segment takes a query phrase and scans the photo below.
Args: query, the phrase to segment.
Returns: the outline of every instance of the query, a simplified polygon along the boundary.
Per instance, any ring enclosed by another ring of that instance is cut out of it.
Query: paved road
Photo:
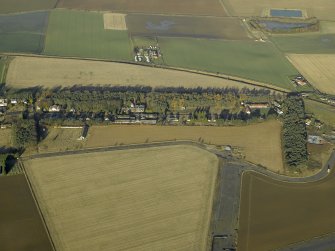
[[[299,178],[300,177],[290,177],[274,173],[256,165],[243,161],[231,158],[228,152],[221,151],[214,147],[191,141],[172,141],[168,142],[162,142],[143,144],[105,147],[90,149],[84,149],[72,151],[51,153],[38,154],[22,158],[23,160],[41,158],[69,155],[98,152],[115,151],[130,149],[179,145],[189,145],[196,146],[215,154],[219,157],[220,161],[219,174],[219,183],[213,208],[212,233],[212,251],[232,250],[236,249],[238,235],[237,235],[239,212],[242,173],[246,171],[253,171],[264,174],[270,178],[286,182],[290,182],[301,183],[318,181],[324,178],[329,174],[328,169],[333,169],[335,165],[335,150],[332,154],[329,160],[319,173],[312,176]],[[335,247],[335,236],[326,236],[328,237],[315,239],[301,243],[296,244],[288,249],[284,249],[281,251],[298,250],[325,250],[322,248]],[[335,173],[335,170],[331,170],[331,174]]]

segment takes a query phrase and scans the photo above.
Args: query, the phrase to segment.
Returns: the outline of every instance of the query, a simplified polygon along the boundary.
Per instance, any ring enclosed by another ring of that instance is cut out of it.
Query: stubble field
[[[1,217],[0,222],[0,249],[6,251],[19,251],[23,250],[46,251],[51,251],[53,250],[44,227],[40,216],[35,204],[24,175],[14,175],[16,176],[0,177],[0,196],[1,200],[0,213]]]
[[[267,122],[248,126],[234,127],[205,127],[195,126],[191,127],[169,126],[100,126],[94,126],[90,128],[89,135],[87,142],[84,147],[93,147],[109,146],[123,144],[136,144],[150,142],[181,140],[192,140],[197,141],[200,139],[207,143],[221,145],[229,145],[241,147],[245,154],[247,160],[264,166],[273,171],[282,171],[283,167],[281,145],[281,123],[277,121],[269,121]]]
[[[57,250],[61,251],[104,250],[134,250],[206,250],[208,243],[208,233],[214,188],[218,165],[218,160],[216,156],[198,148],[187,146],[168,147],[127,150],[114,152],[94,153],[29,160],[25,163],[25,167],[32,184]]]
[[[246,40],[250,39],[246,30],[241,21],[237,18],[207,17],[181,16],[153,15],[130,14],[126,17],[129,30],[132,35],[153,36],[180,37],[188,37],[209,38],[213,39],[218,38],[229,40]]]
[[[255,88],[252,86],[213,77],[184,72],[141,66],[109,62],[87,61],[83,60],[63,59],[28,57],[15,57],[11,63],[7,74],[6,83],[10,86],[20,88],[32,87],[41,85],[46,87],[63,86],[71,86],[76,84],[83,85],[97,84],[102,85],[142,85],[156,87],[163,86],[182,87],[191,88],[200,86],[205,87],[217,87],[219,88],[230,87],[242,88],[244,87]],[[156,78],[152,76],[160,76]]]
[[[334,20],[335,18],[333,11],[335,8],[335,2],[331,0],[319,0],[317,6],[314,0],[283,0],[279,1],[267,0],[222,0],[232,15],[243,16],[261,16],[264,10],[269,8],[278,9],[302,9],[307,10],[307,15],[310,17],[316,16],[318,18],[322,20]]]
[[[308,81],[316,88],[322,92],[335,95],[335,55],[325,54],[291,54],[287,56],[291,62]]]
[[[335,231],[335,217],[332,217],[335,207],[335,202],[333,199],[335,195],[335,177],[333,173],[324,180],[318,182],[301,184],[280,182],[271,179],[259,174],[248,172],[243,175],[242,185],[239,235],[238,250],[244,251],[260,250],[276,250],[290,244],[303,241]]]
[[[81,9],[86,10],[99,10],[126,13],[144,13],[167,14],[181,14],[200,15],[204,15],[225,16],[226,14],[222,5],[219,0],[182,0],[184,1],[176,0],[171,0],[167,1],[163,0],[113,0],[114,1],[106,0],[97,0],[93,1],[89,0],[59,0],[57,7],[60,8]]]

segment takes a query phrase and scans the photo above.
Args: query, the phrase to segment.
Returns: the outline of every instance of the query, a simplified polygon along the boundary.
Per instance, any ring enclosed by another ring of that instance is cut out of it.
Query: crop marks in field
[[[62,8],[89,10],[111,11],[115,12],[128,13],[143,13],[166,14],[179,14],[200,15],[204,15],[225,16],[226,14],[219,0],[182,0],[184,1],[176,0],[135,0],[137,1],[129,0],[94,0],[96,1],[88,0],[59,0],[57,7]]]
[[[315,87],[322,92],[335,95],[335,55],[325,54],[290,54],[288,57],[292,63],[307,80]]]
[[[145,86],[160,87],[164,86],[177,87],[195,88],[199,86],[204,87],[212,87],[223,88],[227,87],[242,88],[254,88],[253,86],[235,82],[229,80],[223,79],[191,73],[157,68],[110,62],[105,62],[82,60],[45,58],[35,57],[15,57],[11,62],[7,74],[6,83],[12,87],[21,88],[33,87],[38,85],[42,85],[47,88],[51,88],[59,85],[66,86],[72,86],[76,84],[86,85],[95,84],[117,85],[130,86],[141,85]],[[159,76],[159,78],[154,78],[151,76]]]
[[[290,244],[311,239],[335,231],[335,217],[331,216],[335,210],[335,202],[333,199],[335,195],[335,177],[333,172],[327,179],[316,182],[299,184],[276,181],[262,175],[254,173],[247,173],[243,175],[242,185],[238,250],[245,251],[259,250],[260,251],[280,249]]]
[[[249,38],[246,30],[239,19],[235,18],[205,17],[179,16],[153,15],[130,14],[127,17],[127,25],[131,34],[133,35],[152,36],[182,37],[216,38],[220,38],[230,40],[245,40]]]
[[[30,160],[25,163],[26,170],[35,192],[57,250],[62,251],[103,250],[131,250],[206,250],[208,246],[208,232],[211,214],[214,188],[218,165],[218,160],[215,155],[196,147],[184,146],[167,147],[127,150],[112,152],[90,153],[71,156],[64,156]]]
[[[121,30],[104,30],[104,24],[103,13],[65,10],[53,10],[50,17],[45,46],[45,54],[61,56],[71,56],[95,58],[121,60],[130,60],[131,53],[131,49],[127,31]]]

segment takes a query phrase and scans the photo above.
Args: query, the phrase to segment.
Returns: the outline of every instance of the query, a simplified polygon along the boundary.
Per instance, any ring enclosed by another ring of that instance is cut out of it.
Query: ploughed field
[[[28,0],[30,1],[24,0],[1,0],[0,3],[1,6],[0,10],[0,14],[12,13],[21,12],[25,12],[39,10],[46,10],[54,8],[57,2],[57,0]]]
[[[307,80],[316,88],[322,92],[335,95],[335,54],[329,55],[331,54],[290,54],[288,57],[292,63]]]
[[[0,177],[0,196],[1,200],[0,213],[1,217],[0,224],[0,249],[6,251],[19,251],[23,250],[46,251],[51,251],[53,250],[46,231],[37,208],[35,204],[26,180],[23,175],[15,175],[17,176]]]
[[[217,17],[205,17],[183,16],[152,15],[135,14],[129,14],[126,18],[127,24],[129,31],[132,35],[155,36],[180,37],[212,38],[217,38],[231,40],[245,40],[250,39],[245,28],[242,23],[242,21],[237,18]]]
[[[122,126],[118,125],[108,126],[92,126],[89,131],[87,142],[84,147],[92,148],[95,147],[110,146],[124,144],[137,144],[163,141],[184,140],[203,141],[210,144],[239,146],[245,154],[247,160],[264,166],[273,171],[282,171],[283,167],[281,144],[281,123],[277,121],[270,121],[248,126],[234,127],[223,127],[179,126]]]
[[[335,217],[333,217],[335,209],[335,176],[333,171],[326,179],[316,182],[303,184],[282,182],[274,180],[257,173],[248,172],[243,175],[242,185],[238,250],[244,251],[249,250],[273,250],[284,247],[290,244],[303,241],[335,231]]]
[[[139,85],[156,87],[165,86],[178,87],[182,86],[186,88],[195,88],[199,86],[204,87],[216,87],[221,88],[230,87],[243,88],[245,87],[254,88],[253,86],[242,84],[228,80],[185,72],[134,65],[110,62],[104,62],[68,59],[43,58],[37,57],[15,57],[11,63],[7,75],[6,82],[9,86],[19,88],[25,88],[43,85],[44,87],[67,86],[72,86],[76,84],[87,85],[93,84],[108,85],[129,85],[134,86]],[[160,76],[156,78],[152,76]]]
[[[266,10],[271,9],[292,9],[297,10],[302,9],[307,11],[307,17],[316,17],[322,20],[335,20],[334,12],[335,6],[335,2],[332,0],[319,0],[317,6],[314,0],[282,0],[278,1],[268,0],[222,0],[231,15],[236,16],[261,16]]]
[[[214,188],[218,165],[218,160],[215,155],[196,147],[190,146],[165,147],[117,151],[113,152],[91,153],[27,160],[25,164],[25,168],[34,190],[57,251],[110,250],[112,246],[114,250],[205,250],[210,242],[208,235]]]
[[[59,0],[57,6],[59,8],[79,9],[88,10],[99,10],[117,12],[122,12],[129,13],[133,12],[140,13],[171,14],[207,15],[218,16],[225,16],[226,14],[223,7],[220,2],[220,0],[171,0],[167,1],[163,0],[135,0],[137,1],[129,0],[94,0],[96,1],[88,0]]]

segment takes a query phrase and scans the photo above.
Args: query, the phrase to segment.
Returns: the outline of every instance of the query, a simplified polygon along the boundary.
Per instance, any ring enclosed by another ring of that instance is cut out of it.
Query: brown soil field
[[[277,121],[269,121],[267,122],[248,126],[236,127],[206,127],[194,126],[190,127],[174,126],[117,126],[91,126],[85,147],[96,147],[109,146],[117,144],[135,144],[139,143],[178,140],[191,140],[198,141],[200,137],[206,143],[222,145],[231,145],[241,147],[245,153],[246,159],[254,163],[262,165],[273,171],[283,171],[281,143],[281,123]]]
[[[23,251],[27,250],[42,251],[53,251],[52,247],[38,211],[25,178],[22,174],[14,176],[0,177],[0,196],[1,200],[0,213],[1,217],[0,224],[0,249],[6,251]]]
[[[165,147],[127,150],[112,152],[94,153],[29,160],[25,164],[25,168],[32,184],[55,245],[58,251],[107,250],[137,250],[207,250],[209,243],[208,235],[213,196],[218,165],[218,160],[215,155],[196,147],[186,146]]]
[[[126,19],[128,28],[132,35],[151,36],[185,37],[208,38],[220,38],[228,40],[243,40],[250,39],[247,32],[240,19],[236,18],[206,17],[178,16],[154,15],[133,14],[129,14]]]
[[[267,0],[222,0],[232,16],[261,16],[264,10],[271,8],[272,9],[301,9],[306,10],[309,17],[316,17],[322,20],[335,20],[334,10],[335,8],[335,2],[332,0],[319,0],[317,5],[314,0],[283,0],[279,1]]]
[[[318,182],[298,184],[281,182],[273,180],[262,175],[251,172],[248,172],[243,175],[242,186],[240,220],[238,250],[244,251],[249,250],[276,250],[290,244],[310,239],[335,231],[335,217],[333,217],[335,209],[335,175],[333,173],[323,180]]]
[[[13,146],[12,137],[12,130],[10,129],[0,129],[0,147],[8,147]]]
[[[335,95],[335,55],[331,54],[289,54],[288,58],[290,61],[298,70],[314,87],[323,92]]]
[[[78,128],[70,128],[72,129],[66,128],[49,128],[47,137],[40,143],[38,148],[40,153],[49,152],[57,152],[69,150],[73,150],[82,148],[83,144],[83,141],[79,141],[78,139],[81,135],[82,129]]]
[[[119,85],[147,85],[155,87],[164,86],[178,87],[183,86],[188,88],[201,86],[205,88],[208,87],[234,87],[241,88],[245,87],[254,88],[253,86],[242,84],[235,82],[218,78],[190,73],[164,69],[118,63],[68,59],[43,58],[39,57],[15,57],[11,63],[7,74],[6,83],[10,86],[18,88],[24,88],[37,86],[41,85],[46,87],[65,86],[71,86],[77,84],[86,85],[95,84],[106,85],[104,84]],[[152,76],[160,76],[156,78]]]
[[[162,0],[97,0],[93,1],[89,0],[59,0],[57,7],[62,8],[78,9],[89,10],[97,10],[118,12],[125,13],[143,13],[166,14],[179,14],[200,15],[204,15],[225,16],[226,14],[223,7],[220,2],[220,0],[170,0],[168,1]]]
[[[104,29],[121,30],[127,30],[127,28],[125,18],[126,15],[125,14],[113,13],[104,13],[103,17],[104,19]]]

